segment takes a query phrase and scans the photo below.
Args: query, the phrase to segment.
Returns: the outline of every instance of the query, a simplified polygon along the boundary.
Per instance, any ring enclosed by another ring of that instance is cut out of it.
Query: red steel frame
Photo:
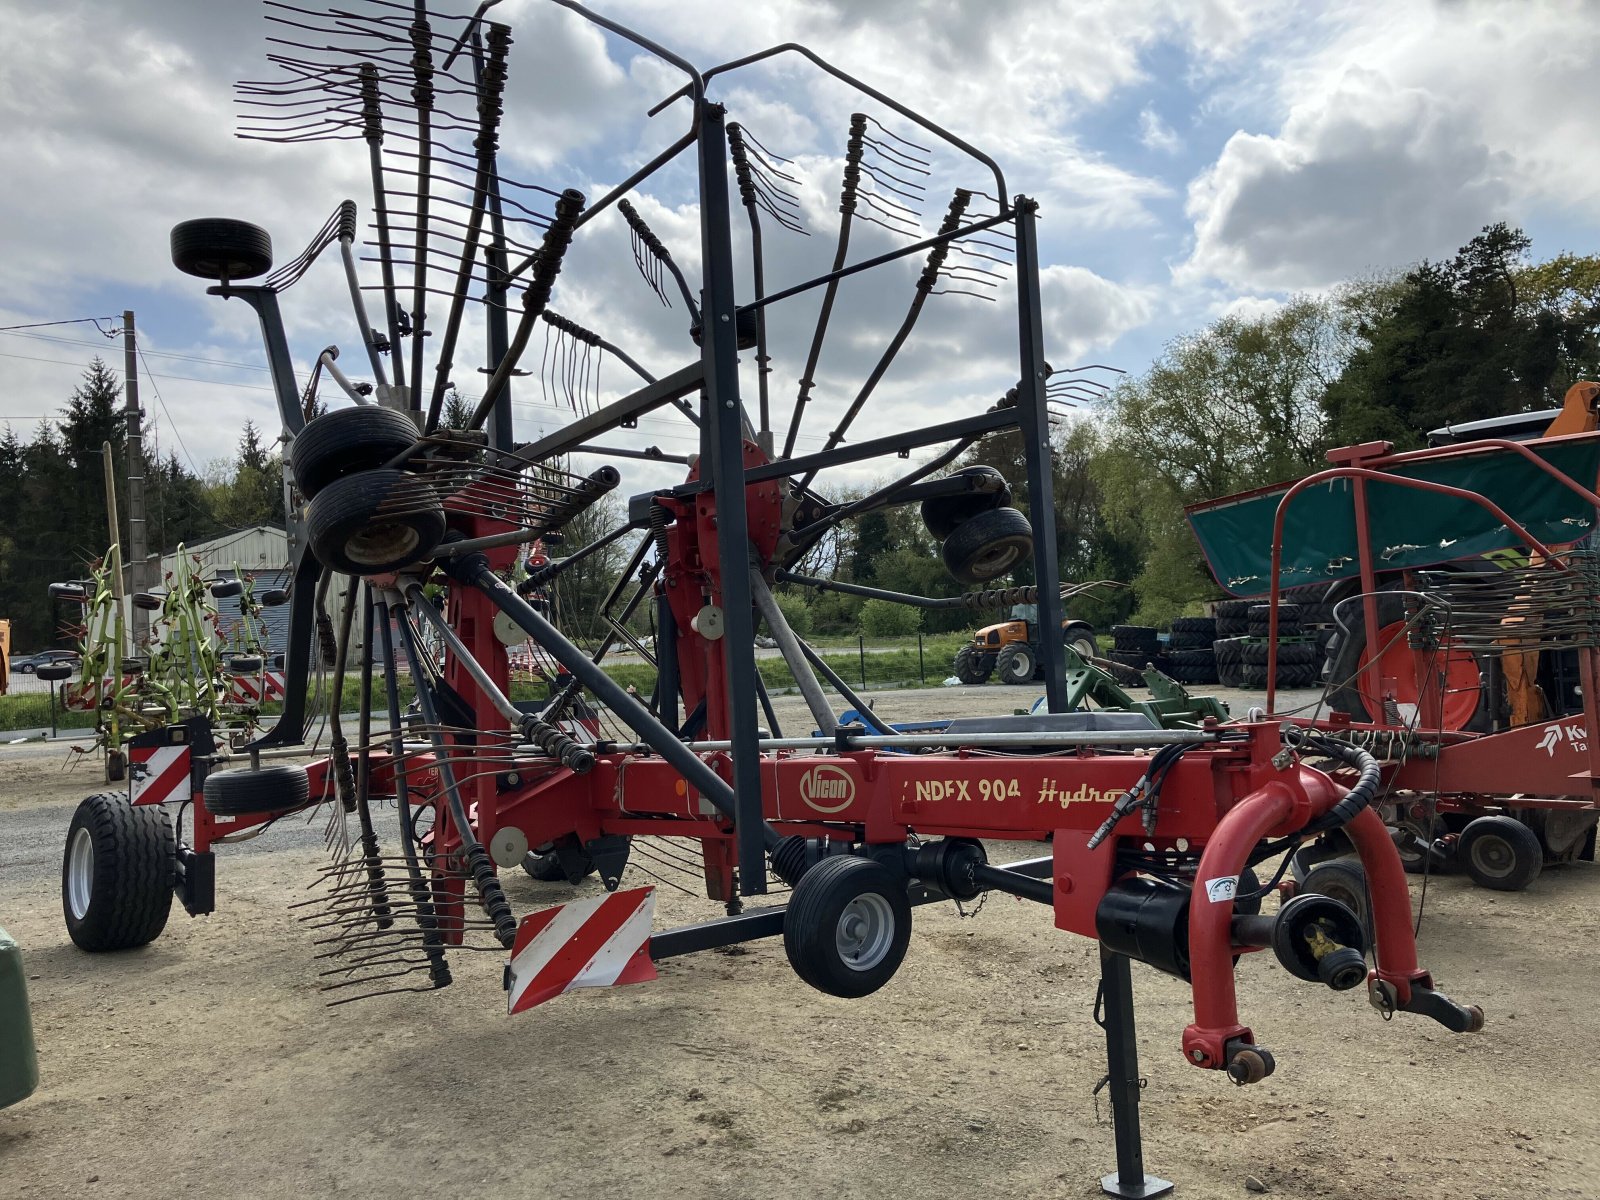
[[[1535,753],[1550,726],[1573,724],[1570,716],[1490,734],[1440,734],[1437,758],[1411,758],[1390,772],[1387,781],[1396,788],[1438,793],[1456,807],[1497,807],[1494,801],[1473,802],[1467,798],[1518,795],[1520,807],[1572,807],[1574,793],[1590,792],[1589,803],[1575,802],[1579,807],[1600,807],[1600,739],[1565,740],[1584,757],[1578,770],[1555,754]],[[1569,570],[1554,552],[1488,499],[1476,492],[1387,473],[1385,467],[1500,450],[1516,453],[1600,510],[1600,495],[1566,475],[1522,443],[1501,439],[1487,439],[1453,446],[1390,454],[1380,441],[1333,451],[1327,457],[1338,465],[1296,482],[1286,490],[1275,515],[1271,561],[1267,710],[1275,708],[1278,612],[1284,526],[1290,502],[1306,488],[1335,479],[1351,480],[1366,630],[1378,631],[1377,575],[1370,539],[1367,482],[1377,481],[1451,496],[1487,510],[1553,570]],[[1421,654],[1414,656],[1420,730],[1441,729],[1442,682]],[[1579,653],[1584,733],[1596,729],[1596,683],[1600,678],[1600,651],[1590,648]],[[1543,440],[1544,445],[1597,438],[1597,433],[1583,433]],[[1374,655],[1360,670],[1377,671],[1379,659]],[[1299,721],[1328,727],[1348,723]],[[1377,722],[1360,728],[1393,728]]]

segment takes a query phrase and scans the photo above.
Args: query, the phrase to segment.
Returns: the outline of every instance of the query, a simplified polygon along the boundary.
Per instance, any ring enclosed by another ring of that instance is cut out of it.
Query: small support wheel
[[[366,405],[329,411],[313,420],[295,437],[289,451],[290,466],[299,492],[309,501],[337,478],[379,468],[415,444],[419,432],[410,418],[398,410]]]
[[[1275,1061],[1273,1055],[1266,1048],[1257,1046],[1242,1046],[1231,1054],[1227,1067],[1227,1074],[1231,1081],[1240,1086],[1261,1082],[1275,1071]]]
[[[784,944],[791,965],[803,981],[828,994],[848,999],[869,995],[889,981],[903,960],[910,936],[911,911],[906,889],[883,864],[861,857],[841,856],[825,859],[801,876],[784,914]]]
[[[999,487],[995,491],[965,492],[948,496],[931,497],[921,503],[921,516],[926,529],[936,540],[943,541],[960,525],[974,516],[1010,503],[1012,496],[1010,488],[999,471],[990,466],[978,465],[956,472],[955,477],[986,478],[998,481]]]
[[[249,279],[271,270],[273,259],[271,237],[265,230],[244,221],[224,218],[203,218],[183,222],[173,227],[170,237],[171,258],[175,266],[184,273],[201,278],[222,281]]]
[[[1531,829],[1509,816],[1496,815],[1477,818],[1467,825],[1461,836],[1459,858],[1474,883],[1486,888],[1503,891],[1520,891],[1528,887],[1542,872],[1544,854],[1538,838]]]
[[[1375,943],[1371,903],[1366,874],[1359,860],[1352,857],[1339,857],[1319,863],[1307,872],[1299,888],[1300,894],[1315,893],[1338,901],[1353,913],[1359,922],[1368,947]]]
[[[1011,643],[1000,650],[995,661],[995,670],[1002,683],[1014,685],[1029,683],[1033,680],[1037,665],[1035,656],[1030,646],[1025,643]]]
[[[326,566],[347,574],[361,576],[384,574],[415,564],[430,555],[445,533],[445,517],[441,503],[422,480],[394,469],[384,468],[338,478],[317,494],[307,512],[308,540],[318,559]]]
[[[986,583],[1008,574],[1033,551],[1032,525],[1021,511],[1008,507],[998,507],[974,515],[954,529],[944,542],[941,553],[946,568],[952,576],[963,583],[976,584]]]
[[[108,749],[105,756],[105,776],[107,782],[122,782],[126,777],[127,760],[124,752],[119,749]]]
[[[89,952],[115,951],[146,945],[163,931],[170,910],[177,849],[168,814],[158,805],[135,806],[119,793],[100,793],[81,801],[69,826],[62,866],[62,904],[68,934],[76,945]]]
[[[243,769],[214,772],[206,777],[203,787],[205,808],[214,815],[248,815],[286,811],[304,807],[310,800],[309,778],[303,767],[280,763],[265,765],[256,770]]]

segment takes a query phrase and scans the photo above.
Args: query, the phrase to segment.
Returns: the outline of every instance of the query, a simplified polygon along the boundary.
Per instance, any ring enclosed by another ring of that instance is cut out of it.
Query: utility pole
[[[134,312],[126,309],[123,314],[123,332],[125,356],[126,439],[128,495],[128,552],[126,556],[126,592],[147,591],[147,531],[146,527],[144,461],[142,450],[141,413],[138,396],[137,353]],[[143,647],[148,635],[148,612],[134,605],[131,612],[133,640],[136,648]]]

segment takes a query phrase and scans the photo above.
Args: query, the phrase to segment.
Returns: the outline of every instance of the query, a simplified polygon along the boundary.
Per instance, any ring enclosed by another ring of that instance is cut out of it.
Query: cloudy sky
[[[1011,191],[1039,199],[1048,356],[1057,366],[1096,361],[1140,371],[1170,338],[1230,310],[1258,311],[1293,292],[1451,252],[1490,220],[1509,219],[1533,235],[1536,254],[1600,252],[1600,174],[1591,168],[1600,122],[1585,79],[1600,54],[1600,6],[1591,1],[1285,3],[1251,0],[596,0],[596,7],[706,67],[781,42],[800,41],[994,156]],[[159,442],[199,469],[230,451],[246,418],[277,430],[253,314],[171,267],[169,227],[192,216],[237,216],[268,228],[281,263],[293,257],[346,195],[372,212],[365,151],[359,140],[283,146],[238,139],[234,80],[280,77],[267,63],[267,9],[244,0],[0,0],[0,327],[136,313],[147,379],[143,400]],[[505,0],[492,13],[514,30],[502,170],[522,181],[599,196],[687,126],[684,105],[645,117],[682,76],[546,0]],[[987,171],[791,57],[715,80],[712,92],[767,149],[786,157],[808,238],[765,226],[769,289],[825,270],[837,235],[839,175],[850,111],[863,108],[892,133],[929,147],[924,189],[918,224],[935,228],[956,185],[993,190]],[[1002,272],[992,301],[938,294],[853,432],[868,437],[985,407],[1016,375],[1011,276]],[[575,242],[554,303],[662,374],[692,357],[681,300],[664,308],[635,272],[626,231],[613,212]],[[798,449],[817,449],[901,322],[921,262],[908,261],[843,286]],[[57,411],[96,350],[121,371],[121,346],[85,323],[0,331],[0,417],[26,429]],[[339,344],[352,376],[367,375],[336,256],[329,254],[283,300],[300,376],[324,345]],[[699,265],[693,166],[684,160],[649,182],[633,201],[691,275]],[[814,294],[774,311],[772,388],[781,437],[817,312]],[[515,390],[519,434],[527,438],[569,420],[562,388],[539,385],[545,343],[538,337]],[[683,422],[662,414],[618,439],[684,453],[694,440]],[[481,390],[481,324],[471,325],[451,376],[465,394]],[[907,235],[857,223],[852,258],[904,245]],[[595,394],[610,397],[628,384],[627,372],[607,361]],[[465,15],[470,0],[434,0],[439,13]],[[641,486],[665,481],[653,466],[629,476]],[[894,165],[869,146],[869,165]]]

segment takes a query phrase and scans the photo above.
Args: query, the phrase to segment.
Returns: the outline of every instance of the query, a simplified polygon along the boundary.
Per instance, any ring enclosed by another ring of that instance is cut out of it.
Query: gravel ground
[[[163,937],[142,950],[90,958],[71,947],[60,920],[59,850],[75,801],[100,787],[91,766],[63,771],[64,747],[33,745],[0,749],[0,923],[25,946],[43,1081],[36,1096],[0,1113],[0,1197],[324,1196],[356,1190],[397,1196],[552,1197],[757,1197],[1093,1196],[1113,1157],[1107,1107],[1092,1095],[1103,1070],[1103,1042],[1091,1021],[1097,966],[1094,944],[1056,931],[1039,907],[995,896],[968,920],[948,905],[919,908],[908,960],[887,988],[859,1002],[827,998],[798,983],[774,940],[668,961],[652,985],[575,994],[507,1019],[497,954],[455,955],[455,987],[328,1009],[317,989],[311,936],[290,911],[323,861],[320,829],[294,821],[219,854],[218,913],[193,921],[177,910]],[[1278,1073],[1245,1090],[1181,1061],[1187,988],[1136,966],[1147,1162],[1188,1197],[1244,1197],[1252,1183],[1285,1198],[1423,1198],[1600,1197],[1600,1083],[1587,1059],[1600,1031],[1593,1003],[1600,870],[1586,864],[1547,873],[1522,894],[1490,894],[1453,875],[1429,881],[1420,950],[1443,989],[1488,1011],[1484,1033],[1461,1038],[1417,1017],[1383,1023],[1358,993],[1336,994],[1292,979],[1265,955],[1247,956],[1238,969],[1243,1017],[1278,1055]],[[889,720],[1026,707],[1038,690],[994,686],[878,694],[877,711]],[[716,916],[720,907],[662,887],[657,927]],[[562,901],[572,891],[509,874],[506,886],[518,913]],[[1038,847],[995,845],[991,858],[1022,857]]]

